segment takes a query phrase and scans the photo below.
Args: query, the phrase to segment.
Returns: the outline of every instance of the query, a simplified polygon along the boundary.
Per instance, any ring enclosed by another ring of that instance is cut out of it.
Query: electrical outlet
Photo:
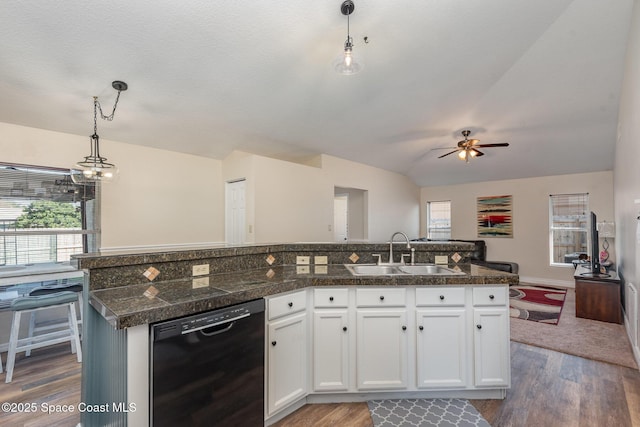
[[[314,259],[314,264],[320,264],[324,265],[328,264],[328,257],[326,256],[315,256]]]
[[[318,265],[314,266],[314,274],[328,274],[328,266],[326,265]]]
[[[435,258],[435,264],[448,264],[448,258],[445,254],[445,256],[436,255]]]
[[[310,264],[310,256],[296,256],[296,264],[301,265],[306,265]]]
[[[199,265],[194,265],[192,268],[192,275],[194,276],[207,275],[209,274],[209,264],[203,264]]]
[[[192,289],[195,289],[209,286],[209,277],[199,277],[201,278],[196,278],[192,280]]]
[[[297,274],[309,274],[310,272],[310,267],[307,265],[300,265],[302,266],[297,266],[296,271]]]

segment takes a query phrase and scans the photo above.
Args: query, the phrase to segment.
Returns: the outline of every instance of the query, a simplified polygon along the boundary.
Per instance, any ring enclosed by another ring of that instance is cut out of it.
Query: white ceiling
[[[321,152],[405,174],[422,186],[608,170],[612,169],[623,66],[633,0],[402,0],[354,0],[355,10],[350,19],[355,54],[360,56],[365,67],[357,76],[337,75],[331,67],[346,38],[347,19],[340,11],[341,0],[256,1],[238,2],[229,0],[43,1],[3,0],[0,24],[0,121],[82,135],[93,133],[93,96],[98,95],[108,115],[115,99],[112,80],[127,81],[130,90],[122,93],[114,122],[98,122],[103,154],[108,157],[108,140],[118,141],[222,159],[235,149],[297,162]],[[483,143],[510,142],[510,148],[485,148],[483,156],[466,164],[453,155],[437,160],[445,152],[430,149],[454,146],[464,128]]]

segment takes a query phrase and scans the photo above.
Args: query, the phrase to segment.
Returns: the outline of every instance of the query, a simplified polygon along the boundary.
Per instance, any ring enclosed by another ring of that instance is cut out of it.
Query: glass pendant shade
[[[99,182],[113,182],[118,177],[118,168],[114,164],[107,162],[107,158],[100,155],[99,138],[97,131],[97,121],[98,111],[100,111],[100,117],[104,120],[111,121],[113,120],[121,92],[127,90],[128,86],[125,82],[116,80],[112,82],[112,87],[118,91],[112,112],[108,115],[104,115],[97,96],[94,96],[94,122],[93,133],[90,137],[90,154],[84,157],[84,160],[78,162],[71,168],[70,172],[72,181],[77,184],[89,184]]]
[[[355,74],[361,71],[363,67],[361,62],[353,55],[353,39],[350,35],[350,29],[349,18],[355,8],[354,4],[352,0],[345,0],[341,6],[341,13],[347,17],[347,37],[345,42],[343,51],[334,62],[334,70],[340,74],[349,75]]]
[[[354,56],[353,51],[353,46],[352,42],[348,39],[345,43],[344,52],[337,58],[334,68],[336,72],[347,75],[355,74],[361,71],[363,67],[361,62]]]
[[[89,156],[85,156],[84,160],[76,163],[71,170],[71,177],[74,183],[79,184],[88,184],[98,182],[112,182],[118,177],[118,168],[114,164],[107,162],[107,158],[100,156],[99,149],[99,137],[96,133],[90,136],[91,146],[91,152]]]

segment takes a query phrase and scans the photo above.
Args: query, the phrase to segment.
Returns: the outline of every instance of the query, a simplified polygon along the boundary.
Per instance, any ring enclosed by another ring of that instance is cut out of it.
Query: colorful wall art
[[[501,196],[477,197],[477,213],[478,237],[513,237],[512,210],[512,195],[503,195]]]

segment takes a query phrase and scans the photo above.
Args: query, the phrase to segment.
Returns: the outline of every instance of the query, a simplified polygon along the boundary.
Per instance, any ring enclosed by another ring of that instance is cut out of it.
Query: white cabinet
[[[313,338],[313,390],[318,391],[347,391],[349,387],[349,338],[348,313],[347,309],[315,310],[314,315]]]
[[[475,387],[484,387],[510,386],[510,335],[508,305],[508,290],[504,287],[475,287],[473,291],[474,349],[474,361]]]
[[[431,285],[412,287],[320,287],[267,298],[267,418],[276,419],[298,405],[303,398],[324,402],[350,394],[362,396],[364,392],[385,392],[390,395],[427,395],[431,397],[440,390],[443,394],[476,398],[503,398],[510,383],[510,367],[508,289],[506,285]],[[312,295],[312,302],[306,301]]]
[[[431,287],[427,288],[416,288],[416,362],[417,388],[464,388],[467,384],[467,362],[469,357],[467,349],[467,311],[465,307],[466,291],[465,287]]]
[[[307,381],[308,373],[308,325],[306,309],[306,291],[304,291],[273,298],[267,300],[267,389],[267,416],[271,415],[286,407],[290,404],[307,395],[308,391]]]
[[[357,345],[356,349],[357,381],[357,389],[362,390],[375,390],[406,389],[408,384],[408,337],[406,300],[405,289],[383,288],[379,289],[356,289],[357,317],[356,333]]]
[[[417,388],[461,388],[467,385],[467,361],[468,355],[466,341],[467,322],[466,309],[462,308],[449,308],[427,309],[418,310],[416,318],[417,328]]]
[[[324,288],[314,290],[313,341],[313,390],[318,392],[339,391],[345,391],[349,390],[350,335],[352,331],[349,325],[349,294],[346,288]]]

